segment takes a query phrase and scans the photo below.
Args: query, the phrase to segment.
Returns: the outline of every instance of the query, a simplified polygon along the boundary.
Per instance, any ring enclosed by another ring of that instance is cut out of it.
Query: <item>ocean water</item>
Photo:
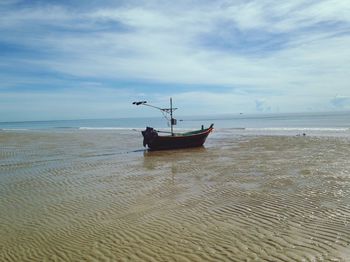
[[[284,114],[267,114],[245,115],[222,115],[200,116],[193,117],[189,116],[185,117],[177,117],[178,123],[175,129],[199,129],[201,125],[208,126],[213,122],[215,128],[223,128],[240,129],[252,131],[270,131],[274,132],[279,131],[315,131],[346,132],[350,130],[350,112],[330,112],[326,113],[306,113]],[[133,129],[137,128],[141,129],[149,126],[160,129],[169,128],[168,122],[163,117],[150,117],[148,118],[131,118],[99,119],[67,120],[41,121],[9,122],[0,122],[0,130],[50,130],[65,129],[94,130]]]

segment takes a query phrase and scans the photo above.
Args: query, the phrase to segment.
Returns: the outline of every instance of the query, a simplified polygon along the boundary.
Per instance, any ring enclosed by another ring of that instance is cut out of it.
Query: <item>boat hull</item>
[[[203,146],[209,134],[213,129],[213,125],[210,128],[189,133],[185,134],[179,134],[172,136],[155,136],[151,139],[145,142],[144,140],[144,145],[148,146],[149,150],[159,150],[176,149],[185,148],[198,147]],[[143,132],[144,138],[145,136]]]

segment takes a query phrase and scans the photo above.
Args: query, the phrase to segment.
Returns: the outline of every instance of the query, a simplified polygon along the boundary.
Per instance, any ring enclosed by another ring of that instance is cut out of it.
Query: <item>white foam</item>
[[[27,131],[30,129],[26,129],[14,128],[2,128],[4,129],[0,129],[2,131]]]
[[[131,130],[136,128],[120,127],[80,127],[77,129],[82,130]]]
[[[328,131],[335,132],[343,132],[350,131],[350,129],[348,128],[337,128],[319,127],[315,128],[305,127],[268,127],[264,128],[247,128],[244,130],[253,131],[321,131],[330,132]]]

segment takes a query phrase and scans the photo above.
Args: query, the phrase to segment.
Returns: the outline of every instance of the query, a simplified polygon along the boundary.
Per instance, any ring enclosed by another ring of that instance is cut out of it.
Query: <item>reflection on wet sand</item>
[[[350,141],[344,138],[245,136],[231,138],[229,134],[213,136],[208,142],[206,148],[149,152],[139,149],[139,137],[128,133],[97,132],[32,133],[0,133],[1,148],[0,153],[0,223],[2,227],[0,239],[0,261],[48,260],[67,261],[93,260],[158,261],[240,261],[244,260],[287,261],[346,261],[350,256],[350,169],[349,165]]]

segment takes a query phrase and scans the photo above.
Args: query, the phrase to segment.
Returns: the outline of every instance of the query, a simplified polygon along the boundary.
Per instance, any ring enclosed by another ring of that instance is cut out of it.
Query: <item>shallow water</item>
[[[349,137],[312,136],[300,137],[288,135],[282,136],[239,134],[230,130],[217,131],[209,137],[205,148],[155,152],[144,151],[141,146],[142,140],[139,133],[124,130],[106,131],[89,131],[25,132],[0,132],[0,261],[204,261],[347,261],[350,257],[350,142]]]

